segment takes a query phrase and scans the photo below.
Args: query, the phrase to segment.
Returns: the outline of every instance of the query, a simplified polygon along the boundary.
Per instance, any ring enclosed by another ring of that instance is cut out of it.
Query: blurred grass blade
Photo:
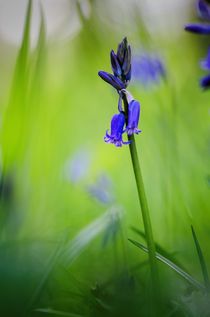
[[[64,257],[64,261],[67,266],[71,265],[82,252],[90,243],[96,237],[110,225],[110,217],[114,217],[114,214],[119,213],[119,210],[114,207],[109,208],[107,212],[95,220],[90,224],[80,231],[78,235],[70,242],[68,246],[65,247]]]
[[[35,72],[33,81],[32,85],[32,89],[36,95],[40,90],[42,88],[43,74],[44,67],[45,61],[46,55],[45,57],[46,49],[46,28],[44,15],[42,7],[40,5],[40,10],[41,22],[40,24],[39,35],[36,50],[36,55]]]
[[[156,258],[160,261],[168,266],[175,271],[187,281],[192,285],[198,289],[204,291],[205,289],[204,285],[203,285],[192,277],[192,276],[183,270],[178,266],[174,263],[165,257],[160,254],[161,253],[156,252]],[[147,247],[134,240],[130,239],[128,239],[130,242],[142,250],[146,252],[148,252],[148,251]]]
[[[17,80],[19,81],[21,77],[21,82],[22,84],[25,79],[25,78],[27,70],[27,66],[29,54],[30,46],[30,28],[31,24],[32,6],[32,0],[29,0],[26,15],[25,23],[24,27],[23,36],[20,49],[17,58],[16,63],[15,74],[13,83],[13,87],[16,86]]]
[[[47,314],[59,316],[74,317],[83,317],[83,316],[78,314],[70,313],[65,312],[51,309],[50,308],[48,309],[37,309],[34,311],[43,313]]]
[[[181,264],[175,259],[173,255],[177,253],[176,252],[170,253],[164,249],[161,245],[155,242],[155,246],[158,253],[159,253],[163,256],[170,260],[184,270],[185,270],[185,269],[182,264]],[[141,230],[137,229],[137,228],[132,226],[131,229],[144,239],[145,239],[145,233]]]
[[[32,0],[29,0],[28,3],[24,27],[23,35],[19,51],[16,60],[15,68],[10,91],[9,100],[3,116],[2,141],[2,148],[4,155],[4,168],[6,169],[9,163],[10,159],[17,161],[18,153],[20,152],[23,143],[22,140],[24,134],[24,130],[25,120],[26,120],[24,111],[26,103],[28,90],[29,78],[29,68],[30,38],[30,30],[32,10]]]
[[[210,284],[208,272],[204,257],[198,240],[194,229],[192,225],[191,228],[193,237],[197,252],[199,259],[200,264],[203,276],[206,288],[209,293],[210,290]]]

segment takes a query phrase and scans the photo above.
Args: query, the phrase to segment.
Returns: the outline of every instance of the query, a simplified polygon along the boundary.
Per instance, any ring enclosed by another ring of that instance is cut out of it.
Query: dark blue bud
[[[188,24],[185,26],[185,30],[193,33],[200,34],[209,35],[210,33],[210,25],[208,24],[202,24],[196,23],[198,24],[193,23],[192,24]]]
[[[201,60],[200,63],[201,68],[203,68],[205,70],[210,70],[210,48],[209,46],[208,53],[206,59]]]
[[[128,135],[137,134],[138,134],[142,131],[138,129],[138,126],[140,114],[140,105],[138,101],[134,100],[132,100],[128,105],[128,123],[126,129]]]
[[[131,50],[130,45],[126,48],[125,53],[124,60],[123,62],[122,69],[125,76],[129,73],[130,68],[131,64]]]
[[[210,20],[210,4],[205,0],[198,0],[197,3],[197,8],[198,14],[200,18],[208,21]]]
[[[117,55],[117,57],[121,65],[122,65],[124,60],[125,54],[125,52],[127,48],[127,39],[126,36],[118,46]]]
[[[125,77],[127,84],[131,79],[131,66],[130,64],[130,68],[128,72]]]
[[[110,56],[112,68],[113,72],[116,77],[120,77],[122,74],[122,72],[121,67],[119,63],[116,55],[113,50],[110,52]]]
[[[125,84],[118,78],[111,74],[103,71],[99,71],[98,74],[102,79],[114,87],[115,89],[120,90],[125,88]]]
[[[210,75],[208,75],[204,77],[200,80],[200,86],[205,90],[209,89],[210,87]]]
[[[118,113],[113,116],[111,122],[111,134],[108,133],[108,129],[104,138],[104,140],[105,142],[114,144],[116,147],[120,147],[124,144],[128,144],[131,142],[124,142],[122,139],[122,134],[124,133],[125,117],[123,113]]]

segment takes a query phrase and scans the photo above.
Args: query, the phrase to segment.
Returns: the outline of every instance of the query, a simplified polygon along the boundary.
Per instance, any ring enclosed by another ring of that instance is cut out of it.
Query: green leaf
[[[160,253],[156,252],[156,258],[160,261],[168,266],[176,272],[181,276],[193,286],[198,289],[204,291],[205,289],[204,285],[199,282],[195,279],[189,274],[182,269],[177,265],[162,255]],[[128,239],[130,242],[142,250],[148,253],[148,248],[136,241],[131,239]]]
[[[193,237],[197,252],[198,255],[201,268],[204,280],[207,291],[210,291],[210,284],[208,272],[204,257],[198,240],[194,229],[192,225],[191,228]]]

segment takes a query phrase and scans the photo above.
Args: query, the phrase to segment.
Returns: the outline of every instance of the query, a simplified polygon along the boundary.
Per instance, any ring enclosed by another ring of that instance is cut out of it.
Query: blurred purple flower
[[[82,148],[75,152],[72,156],[66,163],[64,169],[64,177],[68,180],[73,183],[77,183],[84,178],[87,174],[89,170],[91,162],[91,155],[89,150]]]
[[[210,24],[202,23],[190,23],[185,26],[185,30],[190,32],[198,34],[209,35],[210,33]],[[204,0],[197,0],[197,13],[200,18],[205,21],[210,21],[210,4],[208,1]]]
[[[111,179],[105,174],[101,174],[97,179],[95,183],[87,186],[87,190],[90,195],[95,198],[100,202],[104,204],[106,204],[113,203],[114,201],[113,188]]]
[[[208,52],[206,58],[200,61],[200,65],[202,69],[210,71],[210,48],[209,46]]]
[[[185,26],[185,30],[190,32],[199,34],[208,35],[210,34],[210,24],[202,23],[190,23],[192,24],[188,24]],[[210,5],[209,1],[205,0],[198,0],[197,3],[197,8],[198,16],[203,20],[210,21]],[[210,49],[209,47],[206,59],[202,60],[200,63],[201,68],[205,70],[210,71]],[[200,86],[205,90],[210,88],[210,74],[209,74],[200,79]]]
[[[198,0],[197,3],[197,12],[199,17],[204,20],[209,21],[210,21],[210,3],[206,0]]]
[[[160,58],[154,55],[146,53],[138,55],[137,55],[133,57],[132,62],[132,70],[133,68],[132,74],[134,81],[139,82],[143,85],[147,86],[158,83],[159,82],[161,78],[165,78],[166,74],[165,66]]]
[[[200,86],[205,90],[210,88],[210,74],[206,76],[202,78],[201,78],[200,82]]]
[[[210,71],[210,46],[208,50],[207,56],[206,58],[200,61],[200,65],[202,69],[209,71]],[[202,78],[201,78],[200,82],[200,86],[205,90],[209,88],[210,88],[210,74],[207,75]]]

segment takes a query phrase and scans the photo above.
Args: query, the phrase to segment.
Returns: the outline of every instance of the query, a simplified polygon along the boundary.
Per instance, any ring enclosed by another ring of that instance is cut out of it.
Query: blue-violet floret
[[[125,131],[124,130],[125,121],[125,117],[123,113],[118,113],[113,116],[111,122],[111,134],[108,133],[108,129],[104,138],[104,140],[105,142],[114,144],[115,146],[120,147],[124,144],[128,144],[131,142],[124,142],[122,139],[122,135]]]

